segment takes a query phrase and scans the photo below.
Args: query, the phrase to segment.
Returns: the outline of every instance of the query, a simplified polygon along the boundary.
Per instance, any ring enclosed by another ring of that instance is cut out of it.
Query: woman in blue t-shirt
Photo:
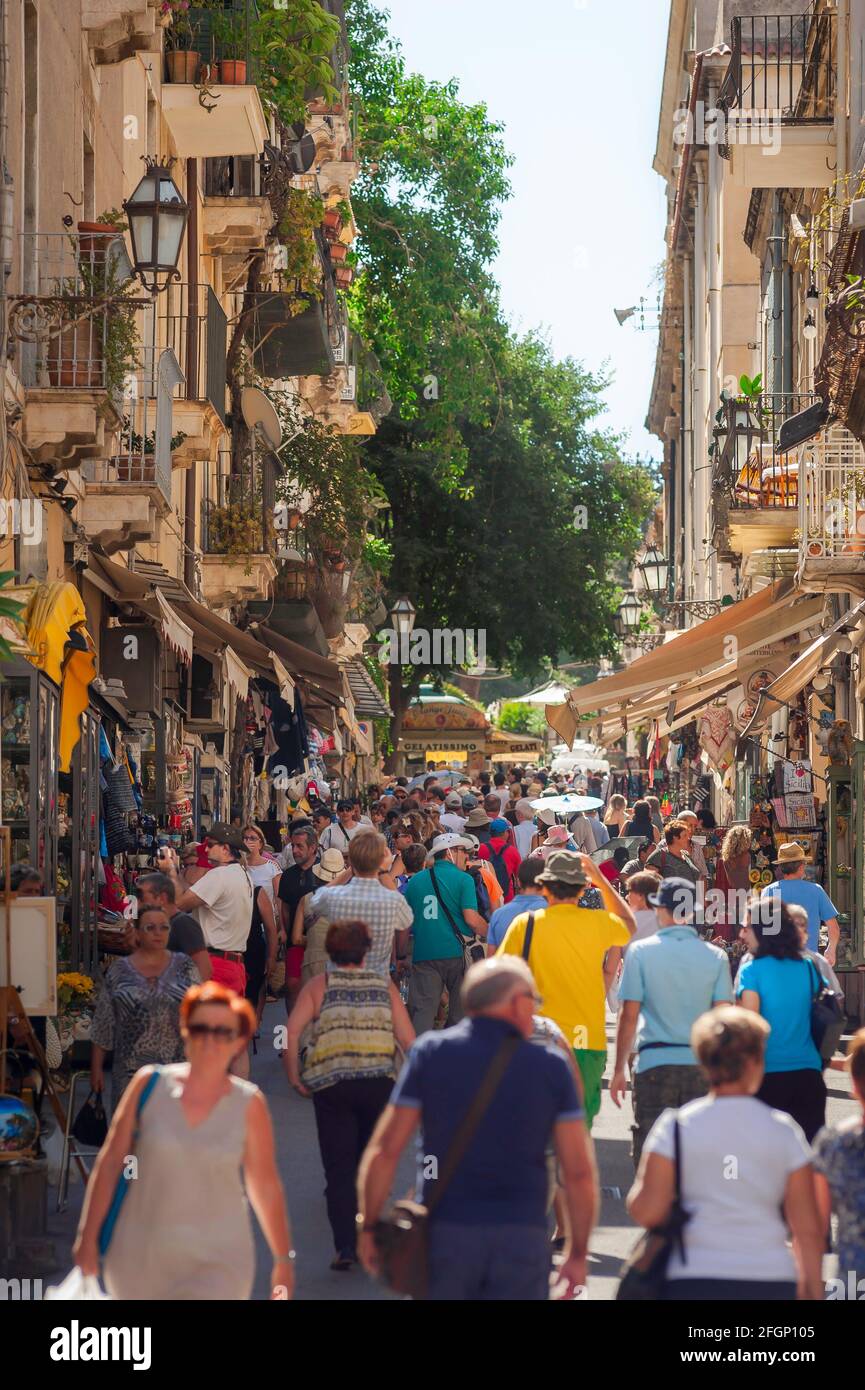
[[[802,951],[798,926],[780,898],[776,897],[752,904],[749,924],[755,940],[754,958],[742,966],[736,984],[737,997],[742,1006],[762,1015],[772,1028],[766,1046],[765,1075],[757,1096],[764,1102],[791,1115],[798,1122],[810,1143],[825,1122],[826,1094],[822,1060],[811,1034],[811,1003],[821,981],[815,967]]]

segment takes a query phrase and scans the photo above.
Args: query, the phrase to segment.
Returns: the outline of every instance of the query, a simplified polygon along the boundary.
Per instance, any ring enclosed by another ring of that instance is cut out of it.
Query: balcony
[[[270,455],[258,459],[238,473],[231,471],[232,461],[229,452],[223,451],[206,473],[201,532],[201,557],[202,593],[205,601],[216,607],[228,607],[269,596],[277,571],[274,556],[277,548],[274,521],[276,468]]]
[[[174,466],[188,466],[195,461],[212,458],[219,441],[226,431],[226,387],[227,321],[225,313],[211,285],[170,284],[160,301],[159,340],[172,350],[183,372],[184,380],[176,387],[174,401],[174,432],[187,436],[174,454]]]
[[[228,283],[245,271],[247,258],[252,253],[264,249],[268,233],[273,223],[271,203],[263,191],[259,164],[256,159],[246,156],[207,159],[204,174],[204,200],[202,218],[203,243],[205,254],[222,257],[223,282]]]
[[[160,46],[160,29],[157,23],[158,0],[84,0],[81,13],[81,24],[96,64],[101,65],[121,62],[140,51],[158,51]]]
[[[109,457],[86,460],[81,467],[87,490],[78,507],[78,518],[90,540],[98,542],[109,555],[132,548],[137,544],[158,541],[160,522],[172,509],[172,451],[180,442],[173,420],[173,393],[184,379],[173,351],[161,351],[155,368],[129,381],[123,405],[124,413],[117,450]]]
[[[340,340],[341,324],[333,283],[325,283],[321,299],[308,294],[265,290],[252,296],[254,313],[246,334],[256,367],[266,378],[277,380],[294,377],[327,377],[333,372],[335,364],[334,352]]]
[[[730,158],[733,181],[750,188],[819,188],[831,185],[834,172],[834,123],[836,92],[835,55],[835,15],[819,14],[739,16],[731,22],[731,61],[717,100],[726,128],[724,151]]]
[[[713,465],[713,539],[721,558],[735,563],[757,551],[790,548],[794,543],[799,520],[800,466],[798,450],[782,451],[777,440],[782,423],[821,399],[810,393],[764,393],[754,404],[752,410],[753,429],[748,439],[747,457],[737,456],[737,442],[730,432]],[[736,403],[730,402],[731,413]]]
[[[859,440],[841,425],[832,425],[799,449],[799,467],[806,481],[799,499],[799,563],[798,582],[802,588],[818,592],[843,593],[865,596],[865,450]]]
[[[347,329],[334,351],[335,367],[331,377],[306,376],[299,379],[299,392],[314,416],[346,436],[373,436],[380,421],[392,406],[377,360],[356,335],[350,333]]]
[[[137,316],[151,301],[132,297],[129,263],[122,234],[108,228],[65,234],[22,234],[19,240],[21,282],[26,292],[9,296],[9,332],[12,362],[27,396],[22,435],[33,461],[56,472],[78,468],[83,460],[104,454],[108,433],[120,426],[122,394],[128,374],[141,363]]]
[[[258,12],[254,0],[232,0],[223,11],[193,5],[188,12],[193,34],[187,50],[168,50],[165,55],[166,81],[162,89],[162,109],[179,158],[260,155],[270,131],[255,81],[252,28]]]

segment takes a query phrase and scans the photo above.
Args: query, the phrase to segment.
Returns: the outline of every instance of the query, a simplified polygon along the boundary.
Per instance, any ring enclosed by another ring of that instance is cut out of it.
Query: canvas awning
[[[490,733],[484,751],[486,758],[498,761],[519,761],[523,758],[535,755],[544,747],[541,740],[533,736],[522,734],[515,734],[502,730],[493,729]]]
[[[30,650],[25,654],[30,663],[42,671],[61,689],[58,758],[60,772],[70,771],[72,754],[80,738],[80,716],[89,704],[89,687],[97,673],[95,646],[86,626],[86,613],[81,595],[73,584],[62,580],[7,591],[8,596],[27,604],[20,618]]]
[[[576,687],[569,693],[568,704],[577,715],[602,710],[608,715],[618,706],[625,712],[628,705],[640,697],[657,693],[659,699],[681,682],[712,671],[728,662],[733,651],[738,660],[765,645],[801,631],[820,616],[824,602],[821,596],[802,597],[793,588],[791,579],[781,579],[746,599],[725,608],[718,615],[703,622],[631,662],[627,669],[585,686]]]

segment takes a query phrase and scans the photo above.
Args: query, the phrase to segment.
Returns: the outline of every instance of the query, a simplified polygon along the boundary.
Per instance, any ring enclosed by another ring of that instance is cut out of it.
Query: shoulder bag
[[[375,1223],[374,1237],[380,1260],[380,1279],[391,1291],[419,1300],[425,1299],[428,1285],[428,1220],[439,1205],[496,1093],[513,1055],[523,1040],[512,1032],[501,1042],[469,1107],[454,1136],[429,1201],[424,1204],[407,1199],[396,1202],[386,1217]]]
[[[129,1181],[122,1172],[119,1176],[110,1207],[103,1221],[99,1234],[99,1253],[103,1259],[107,1253],[120,1212],[128,1190]],[[136,1123],[132,1138],[133,1147],[139,1136],[141,1114],[160,1076],[160,1069],[156,1068],[142,1089],[136,1107]]]
[[[466,968],[484,959],[486,953],[483,945],[474,934],[468,936],[458,927],[443,898],[436,879],[434,866],[429,868],[430,878],[437,898],[450,926],[462,949]]]
[[[812,959],[806,957],[809,970],[813,970],[817,978],[815,991],[811,999],[810,1022],[811,1037],[824,1063],[828,1063],[836,1051],[844,1030],[845,1022],[845,1015],[838,996],[830,987]]]
[[[528,964],[535,922],[535,915],[532,911],[529,915],[525,933],[523,946],[521,954],[524,961]]]
[[[676,1248],[682,1261],[686,1262],[684,1243],[684,1229],[690,1217],[684,1210],[681,1201],[681,1175],[680,1130],[677,1116],[674,1122],[674,1146],[675,1188],[673,1200],[667,1219],[661,1226],[645,1231],[641,1234],[622,1268],[620,1282],[616,1295],[616,1301],[657,1301],[662,1297],[670,1256]]]

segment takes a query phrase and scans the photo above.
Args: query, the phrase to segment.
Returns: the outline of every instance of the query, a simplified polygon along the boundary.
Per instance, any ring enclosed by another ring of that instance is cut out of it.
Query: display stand
[[[3,898],[5,906],[5,920],[6,980],[0,986],[0,1039],[4,1039],[4,1046],[0,1050],[0,1094],[5,1092],[7,1067],[5,1042],[10,1016],[17,1017],[24,1032],[28,1048],[36,1059],[43,1081],[44,1093],[48,1097],[61,1129],[65,1129],[67,1118],[52,1081],[46,1056],[35,1034],[19,994],[12,982],[11,911],[13,897],[11,889],[11,832],[9,827],[0,827],[0,841],[3,857]],[[76,1161],[83,1181],[87,1182],[88,1174],[80,1158],[76,1155]]]

